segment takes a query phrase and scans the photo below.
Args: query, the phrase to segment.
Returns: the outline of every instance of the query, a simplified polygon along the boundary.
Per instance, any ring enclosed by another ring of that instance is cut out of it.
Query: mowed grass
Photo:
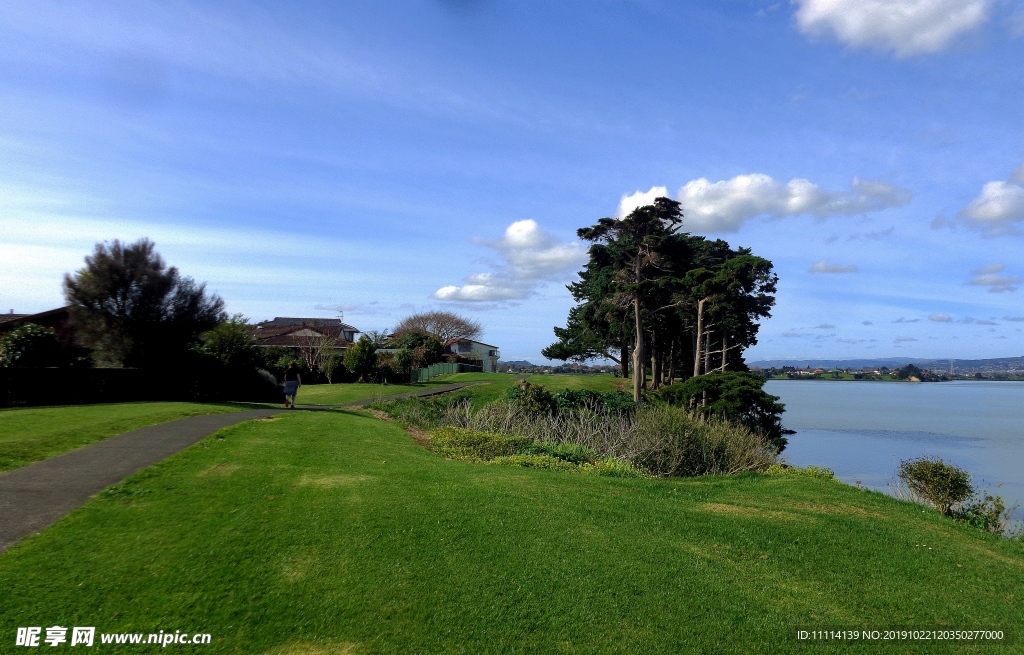
[[[141,402],[132,403],[14,408],[0,410],[0,472],[22,466],[119,434],[138,428],[192,416],[237,411],[245,407],[223,404],[209,404],[174,402]]]
[[[397,425],[346,412],[297,412],[229,428],[100,495],[52,528],[0,554],[0,634],[12,639],[17,626],[96,626],[98,632],[176,630],[213,633],[204,653],[317,655],[331,653],[550,653],[1009,652],[1019,648],[906,642],[876,646],[796,642],[795,629],[911,627],[997,628],[1019,636],[1024,625],[1024,553],[1020,545],[991,538],[889,497],[831,482],[788,476],[754,476],[676,480],[616,479],[445,460],[414,443]],[[140,652],[140,646],[103,646],[102,652]]]
[[[296,400],[299,405],[309,404],[320,405],[338,405],[361,400],[383,398],[400,394],[428,389],[444,384],[433,379],[423,383],[413,384],[393,384],[347,383],[304,385],[300,387]]]

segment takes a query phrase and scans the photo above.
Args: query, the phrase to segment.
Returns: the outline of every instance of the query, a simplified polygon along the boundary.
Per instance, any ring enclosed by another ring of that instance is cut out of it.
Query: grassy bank
[[[191,416],[236,411],[242,407],[233,405],[169,402],[129,403],[0,409],[0,472],[29,464],[131,430]]]
[[[796,627],[990,627],[1019,632],[1023,625],[1024,555],[1019,544],[1000,541],[885,496],[831,482],[792,476],[753,475],[675,480],[607,478],[446,460],[417,445],[394,424],[343,412],[298,412],[227,429],[103,494],[49,530],[0,555],[0,632],[11,637],[17,625],[96,625],[98,632],[179,630],[214,634],[204,653],[586,653],[879,652],[863,645],[798,644],[793,637]],[[996,652],[993,648],[903,643],[897,652]],[[140,652],[139,646],[107,647],[102,652]]]
[[[339,405],[360,400],[384,398],[409,392],[427,389],[445,384],[434,379],[423,383],[413,384],[390,384],[348,383],[304,385],[299,389],[297,400],[299,405],[309,404],[318,405]]]

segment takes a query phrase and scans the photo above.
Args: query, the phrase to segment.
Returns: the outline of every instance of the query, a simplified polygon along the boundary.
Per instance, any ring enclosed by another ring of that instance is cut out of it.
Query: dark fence
[[[280,385],[268,374],[252,370],[219,369],[215,370],[181,370],[175,371],[130,369],[81,368],[0,368],[0,406],[77,404],[144,401],[226,401],[281,402]]]
[[[461,363],[437,363],[424,368],[414,369],[410,371],[409,378],[410,383],[422,382],[439,375],[463,372],[483,372],[483,366],[472,365]]]

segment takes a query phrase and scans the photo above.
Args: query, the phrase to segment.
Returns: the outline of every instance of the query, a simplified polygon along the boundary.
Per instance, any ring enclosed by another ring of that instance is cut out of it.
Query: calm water
[[[885,491],[894,478],[900,461],[925,455],[938,456],[971,472],[976,487],[990,487],[990,491],[1005,498],[1007,504],[1024,506],[1024,382],[985,382],[909,383],[796,381],[768,381],[764,390],[780,397],[786,408],[782,425],[795,431],[783,456],[792,464],[828,466],[844,481]],[[1024,518],[1024,509],[1018,508],[1014,518]]]

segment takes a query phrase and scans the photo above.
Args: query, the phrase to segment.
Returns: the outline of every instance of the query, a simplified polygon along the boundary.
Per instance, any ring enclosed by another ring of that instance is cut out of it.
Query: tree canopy
[[[392,337],[399,338],[408,332],[419,332],[434,335],[444,343],[454,339],[476,339],[482,334],[483,326],[476,321],[452,312],[444,311],[431,311],[411,315],[402,319],[392,332]]]
[[[227,319],[223,301],[219,296],[205,293],[205,284],[197,284],[192,278],[181,276],[175,267],[168,267],[156,252],[154,243],[146,238],[126,245],[117,240],[96,245],[93,254],[85,258],[85,267],[64,277],[64,295],[70,307],[70,318],[84,344],[92,349],[98,362],[110,366],[150,366],[172,364],[198,340],[200,335]]]
[[[650,205],[638,208],[622,219],[602,218],[595,225],[578,230],[579,237],[591,242],[589,259],[577,280],[568,287],[577,303],[570,311],[565,327],[555,327],[556,341],[543,351],[545,358],[567,360],[606,358],[619,362],[624,376],[630,373],[626,361],[633,362],[634,398],[638,401],[649,371],[655,389],[674,380],[714,371],[745,370],[741,351],[755,343],[760,319],[770,316],[777,280],[771,263],[745,248],[732,249],[728,243],[682,232],[683,216],[679,202],[660,197]]]

